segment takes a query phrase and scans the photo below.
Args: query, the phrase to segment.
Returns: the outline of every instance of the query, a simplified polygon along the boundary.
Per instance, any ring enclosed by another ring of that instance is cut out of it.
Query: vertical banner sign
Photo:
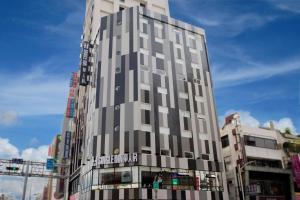
[[[70,83],[70,87],[68,100],[67,105],[66,113],[66,117],[70,118],[74,118],[75,116],[75,93],[78,82],[78,75],[75,71],[72,75]]]
[[[66,131],[65,138],[64,153],[64,157],[65,159],[69,158],[70,147],[71,137],[71,133],[70,131]]]
[[[297,188],[300,188],[300,160],[298,155],[294,155],[291,157],[292,165],[293,172],[295,183],[296,181]]]
[[[94,47],[88,42],[84,41],[82,44],[81,56],[80,69],[80,85],[83,86],[87,86],[89,84],[90,70],[90,59],[91,55],[90,48]]]

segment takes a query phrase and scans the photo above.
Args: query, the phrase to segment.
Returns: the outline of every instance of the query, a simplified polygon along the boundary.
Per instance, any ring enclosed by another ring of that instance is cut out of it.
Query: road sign
[[[22,164],[23,163],[23,159],[15,158],[13,158],[12,161],[12,163],[18,164]]]
[[[46,165],[46,169],[49,170],[53,170],[55,166],[55,162],[54,159],[47,159]]]
[[[7,167],[5,168],[9,171],[18,171],[19,169],[19,167]]]

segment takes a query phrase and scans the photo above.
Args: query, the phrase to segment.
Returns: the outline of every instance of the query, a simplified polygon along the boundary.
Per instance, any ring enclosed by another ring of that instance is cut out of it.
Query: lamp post
[[[247,166],[253,163],[256,163],[256,161],[249,161],[251,162],[247,162],[242,166],[240,168],[240,165],[238,165],[238,173],[240,184],[241,189],[242,193],[242,200],[245,200],[245,196],[244,191],[243,184],[241,171]]]

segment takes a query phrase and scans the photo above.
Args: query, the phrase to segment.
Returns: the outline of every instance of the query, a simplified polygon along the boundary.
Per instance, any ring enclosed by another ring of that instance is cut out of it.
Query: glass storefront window
[[[84,188],[90,187],[92,182],[93,187],[98,185],[98,189],[103,189],[136,188],[140,187],[145,188],[149,188],[176,190],[194,190],[217,191],[223,191],[222,179],[222,175],[220,172],[198,171],[178,169],[163,168],[151,167],[142,167],[134,166],[132,167],[124,167],[104,169],[96,169],[91,173],[86,174],[84,184]]]
[[[199,171],[196,171],[196,188],[201,190],[210,191],[223,191],[222,178],[221,173],[219,172],[200,171]]]
[[[115,184],[122,184],[131,183],[132,181],[132,176],[131,169],[130,167],[126,167],[124,168],[116,168],[115,171],[114,178]]]
[[[109,185],[114,184],[114,168],[110,168],[108,169],[102,169],[100,170],[99,179],[99,184],[104,185]]]

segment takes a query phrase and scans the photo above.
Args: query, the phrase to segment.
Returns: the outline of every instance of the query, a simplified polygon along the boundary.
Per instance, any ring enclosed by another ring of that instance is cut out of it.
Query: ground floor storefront
[[[128,167],[108,168],[95,168],[82,176],[81,185],[80,199],[161,199],[223,199],[223,183],[221,172],[191,170],[164,168],[139,166],[132,166]]]
[[[251,170],[246,172],[246,186],[245,191],[247,199],[254,200],[289,200],[293,199],[292,195],[294,192],[292,185],[293,184],[291,174],[287,173],[281,173],[270,170],[268,171],[257,171]],[[284,172],[284,170],[281,171]]]

